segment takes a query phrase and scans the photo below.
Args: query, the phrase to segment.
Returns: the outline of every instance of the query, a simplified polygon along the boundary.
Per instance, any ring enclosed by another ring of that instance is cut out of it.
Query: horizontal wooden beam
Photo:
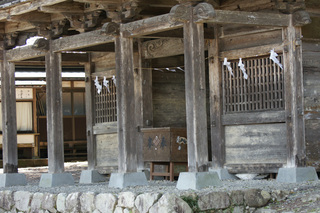
[[[124,24],[121,25],[121,31],[124,32],[124,36],[127,37],[137,37],[161,32],[175,29],[183,27],[183,22],[173,21],[170,14],[164,14],[166,15],[162,15],[149,18],[132,22]]]
[[[25,60],[39,57],[44,56],[48,52],[45,50],[37,50],[32,48],[32,46],[24,46],[26,47],[22,47],[9,50],[6,51],[6,56],[8,61],[13,62],[17,61],[21,61]]]
[[[283,50],[283,44],[281,43],[277,43],[273,44],[270,44],[261,46],[246,48],[241,49],[233,50],[228,51],[220,52],[220,58],[222,62],[224,58],[228,58],[228,60],[243,58],[253,57],[262,56],[270,54],[270,50],[274,48],[275,52],[282,52]]]
[[[236,11],[220,10],[214,10],[215,14],[214,18],[204,19],[200,17],[196,20],[196,22],[221,24],[233,24],[254,25],[265,26],[282,27],[289,26],[290,15],[273,13],[255,12]]]
[[[269,112],[255,112],[245,113],[231,114],[227,114],[223,115],[222,120],[222,124],[225,125],[242,125],[251,124],[272,123],[279,123],[284,122],[286,121],[285,112],[286,111],[271,111]]]
[[[67,51],[71,51],[76,50],[103,44],[108,43],[114,42],[114,36],[111,36],[101,35],[101,30],[97,30],[95,31],[94,31],[83,33],[76,35],[66,37],[54,40],[52,44],[52,47],[54,52]]]

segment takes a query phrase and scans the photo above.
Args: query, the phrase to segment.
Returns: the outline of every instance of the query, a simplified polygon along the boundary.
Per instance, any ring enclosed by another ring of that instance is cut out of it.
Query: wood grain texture
[[[64,172],[64,156],[63,123],[62,98],[62,80],[61,73],[62,69],[61,62],[61,53],[54,53],[51,48],[52,48],[52,41],[50,41],[50,49],[46,55],[46,82],[47,80],[46,89],[47,118],[47,131],[48,153],[48,161],[49,173],[60,173]]]
[[[206,95],[205,72],[204,38],[203,24],[197,24],[191,19],[184,23],[184,28],[185,72],[186,103],[187,127],[188,149],[188,172],[196,172],[207,171],[208,163],[208,150],[207,127]],[[188,13],[192,15],[192,12]]]
[[[1,62],[1,94],[2,100],[1,98],[2,114],[2,137],[3,163],[4,173],[18,173],[18,161],[17,138],[17,132],[16,109],[16,101],[15,78],[15,65],[7,61],[5,55],[5,50],[4,52],[4,57]]]
[[[117,133],[113,133],[111,134],[104,134],[93,136],[95,137],[96,145],[96,157],[97,161],[96,162],[96,166],[97,168],[112,167],[117,167],[118,165],[119,156],[118,143],[118,135]]]
[[[286,139],[286,127],[285,123],[279,123],[277,124],[268,124],[250,125],[246,125],[226,126],[225,129],[226,153],[226,164],[246,164],[269,163],[286,163],[287,158]]]

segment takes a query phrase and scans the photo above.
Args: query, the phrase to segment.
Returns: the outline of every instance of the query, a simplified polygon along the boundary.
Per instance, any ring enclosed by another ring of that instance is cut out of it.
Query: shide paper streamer
[[[223,65],[225,65],[230,73],[232,77],[233,76],[235,76],[233,74],[231,64],[230,66],[231,63],[227,61],[227,58],[224,58],[224,62]]]
[[[102,89],[102,85],[100,84],[99,83],[98,76],[96,76],[95,81],[94,80],[97,91],[97,93],[100,94]]]
[[[106,88],[108,92],[109,94],[110,92],[109,85],[109,81],[107,80],[105,76],[104,75],[103,84]]]
[[[270,59],[282,69],[283,69],[283,66],[277,58],[278,55],[274,50],[273,48],[270,52]]]
[[[243,74],[243,77],[246,79],[248,79],[248,75],[246,74],[246,70],[242,61],[242,58],[239,58],[239,62],[238,65]]]

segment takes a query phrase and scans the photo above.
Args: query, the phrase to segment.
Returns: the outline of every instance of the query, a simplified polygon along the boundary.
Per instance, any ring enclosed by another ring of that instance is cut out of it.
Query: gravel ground
[[[274,180],[268,179],[270,180],[263,179],[265,180],[243,180],[223,181],[222,186],[216,187],[211,187],[201,190],[201,193],[212,191],[229,191],[256,188],[263,189],[270,192],[274,190],[284,190],[290,193],[287,199],[282,201],[273,203],[267,207],[273,209],[277,212],[320,212],[320,181],[316,181],[299,183],[279,183]],[[108,181],[106,182],[95,184],[78,184],[81,171],[87,169],[87,162],[78,162],[74,163],[65,163],[65,171],[72,174],[76,182],[75,186],[67,186],[47,188],[40,187],[38,186],[41,174],[48,171],[48,167],[39,167],[19,168],[19,172],[27,175],[28,186],[17,186],[4,188],[0,188],[1,192],[3,190],[41,192],[58,193],[87,192],[89,191],[97,193],[118,193],[122,191],[133,191],[137,193],[154,192],[166,193],[167,192],[172,192],[180,195],[186,193],[186,191],[175,190],[176,182],[162,181],[149,181],[149,186],[143,186],[131,187],[123,189],[118,189],[108,188]]]

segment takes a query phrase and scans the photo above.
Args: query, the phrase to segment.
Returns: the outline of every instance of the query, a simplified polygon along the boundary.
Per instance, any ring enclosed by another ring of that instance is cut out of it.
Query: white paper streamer
[[[275,63],[282,69],[283,69],[283,66],[277,58],[278,55],[274,50],[273,48],[270,52],[270,59]]]
[[[98,76],[96,76],[95,81],[94,80],[97,91],[97,93],[100,94],[102,89],[102,85],[100,83],[99,85]]]
[[[184,72],[184,71],[181,67],[177,67],[177,69],[178,69]]]
[[[224,58],[224,62],[223,65],[225,65],[230,73],[232,77],[233,76],[235,76],[233,74],[231,64],[230,66],[231,63],[227,61],[227,58]]]
[[[104,75],[103,84],[106,88],[108,92],[109,94],[110,92],[109,85],[109,81],[107,80],[105,76]]]
[[[238,65],[243,74],[243,77],[246,79],[248,79],[248,75],[246,74],[246,70],[244,65],[242,61],[242,58],[239,58],[239,62]]]
[[[116,86],[116,78],[113,74],[112,80],[115,86]]]

